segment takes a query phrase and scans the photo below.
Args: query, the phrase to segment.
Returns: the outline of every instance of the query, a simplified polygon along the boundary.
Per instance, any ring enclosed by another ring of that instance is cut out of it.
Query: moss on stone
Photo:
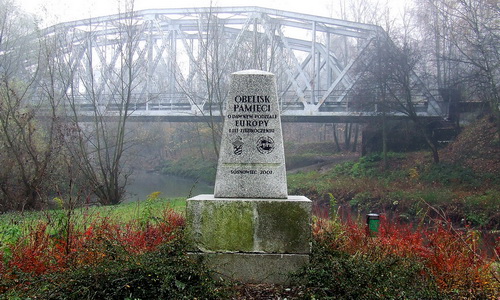
[[[254,239],[254,230],[253,208],[251,203],[240,201],[224,201],[218,202],[215,201],[206,203],[201,215],[202,219],[201,243],[206,250],[213,251],[253,251]]]
[[[308,209],[298,203],[288,202],[273,201],[258,204],[258,213],[259,223],[257,236],[262,237],[259,242],[261,248],[266,250],[266,252],[283,253],[307,253],[311,250],[309,249],[310,229],[310,214]]]
[[[236,200],[207,198],[193,199],[188,200],[187,210],[188,232],[193,242],[194,248],[206,252],[249,252],[306,254],[310,252],[311,232],[311,201],[304,197],[297,196],[290,200],[271,199],[267,200],[241,199]]]

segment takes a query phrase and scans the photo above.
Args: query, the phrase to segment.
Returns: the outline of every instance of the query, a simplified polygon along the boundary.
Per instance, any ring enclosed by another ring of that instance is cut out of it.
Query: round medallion
[[[272,152],[274,150],[275,146],[274,140],[270,137],[268,136],[264,136],[266,137],[260,137],[257,142],[257,149],[260,153],[264,154],[268,154]]]

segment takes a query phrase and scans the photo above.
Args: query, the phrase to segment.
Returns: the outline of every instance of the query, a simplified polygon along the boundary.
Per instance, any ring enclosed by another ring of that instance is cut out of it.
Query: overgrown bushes
[[[431,280],[422,275],[424,268],[421,264],[405,259],[390,257],[380,261],[369,261],[364,255],[352,256],[345,253],[324,249],[317,249],[310,267],[300,276],[306,279],[308,297],[312,299],[443,299],[441,294]]]
[[[466,216],[467,221],[473,226],[478,226],[486,228],[500,228],[500,191],[491,189],[484,192],[485,193],[476,194],[465,197],[464,202],[464,212]]]
[[[118,222],[109,218],[93,216],[93,221],[84,226],[68,226],[50,230],[46,222],[35,223],[29,234],[12,241],[3,240],[4,244],[0,252],[0,298],[11,299],[232,299],[235,294],[230,285],[214,281],[202,261],[187,254],[188,247],[183,234],[184,218],[169,208],[153,216],[150,205],[145,205],[138,219],[128,222]],[[495,299],[499,297],[499,275],[494,273],[493,262],[481,253],[478,233],[472,230],[458,231],[445,222],[434,223],[435,227],[417,227],[388,221],[383,218],[377,235],[367,234],[364,222],[356,222],[351,219],[340,220],[335,210],[331,210],[332,218],[313,218],[313,251],[310,264],[295,276],[297,280],[293,289],[298,299]],[[156,194],[151,194],[149,201],[153,202]]]
[[[351,220],[344,222],[335,217],[333,220],[318,219],[313,223],[314,244],[311,264],[296,276],[305,283],[307,297],[313,299],[495,299],[500,296],[500,284],[498,276],[492,266],[492,261],[483,255],[478,247],[478,235],[473,231],[456,231],[447,223],[437,223],[435,228],[416,228],[382,219],[380,230],[376,236],[367,233],[365,226]]]
[[[199,298],[208,299],[220,299],[223,295],[219,290],[201,263],[186,255],[185,245],[182,239],[177,239],[173,242],[162,244],[154,251],[127,258],[122,257],[105,261],[92,267],[86,266],[62,273],[44,275],[42,279],[49,283],[38,287],[29,288],[34,294],[44,299],[191,299]]]
[[[373,154],[355,161],[339,164],[329,172],[323,173],[316,172],[292,174],[288,176],[289,194],[303,194],[321,204],[328,203],[331,194],[340,204],[362,212],[376,211],[394,214],[410,221],[420,221],[438,216],[443,214],[457,224],[478,226],[484,229],[500,229],[500,216],[498,212],[500,208],[500,190],[497,183],[498,179],[493,179],[490,173],[478,173],[467,167],[449,163],[435,164],[423,163],[418,159],[412,158],[402,154],[389,154],[389,170],[383,170],[380,154]]]
[[[146,206],[139,219],[125,223],[119,223],[107,217],[93,217],[93,221],[81,229],[72,222],[57,232],[49,229],[47,222],[36,223],[29,234],[2,246],[0,257],[0,294],[6,299],[24,298],[56,299],[174,299],[199,297],[210,299],[220,298],[220,293],[203,265],[186,254],[186,244],[183,234],[184,219],[179,213],[167,208],[159,217],[148,214],[148,206]]]

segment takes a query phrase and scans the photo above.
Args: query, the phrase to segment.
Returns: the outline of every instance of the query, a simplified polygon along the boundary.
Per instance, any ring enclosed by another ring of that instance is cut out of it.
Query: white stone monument
[[[280,116],[274,75],[271,73],[251,70],[233,73],[231,79],[231,89],[226,105],[226,112],[214,193],[215,197],[228,198],[266,198],[287,199],[287,187],[283,141]]]
[[[304,196],[288,196],[283,141],[275,77],[272,73],[254,70],[248,70],[231,74],[231,84],[229,96],[227,100],[214,195],[200,195],[187,200],[187,210],[188,231],[193,243],[193,254],[204,256],[208,264],[224,277],[250,283],[283,283],[287,281],[287,275],[308,263],[311,246],[311,201]]]

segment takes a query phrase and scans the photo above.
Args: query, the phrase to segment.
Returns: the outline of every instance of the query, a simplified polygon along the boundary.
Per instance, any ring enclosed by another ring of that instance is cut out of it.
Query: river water
[[[163,174],[154,172],[134,171],[134,172],[129,179],[129,183],[126,188],[127,194],[124,202],[128,202],[146,200],[148,195],[157,191],[161,192],[160,197],[171,198],[178,197],[189,198],[201,194],[213,194],[213,186],[203,182],[198,182],[194,179],[185,178],[173,175]]]

